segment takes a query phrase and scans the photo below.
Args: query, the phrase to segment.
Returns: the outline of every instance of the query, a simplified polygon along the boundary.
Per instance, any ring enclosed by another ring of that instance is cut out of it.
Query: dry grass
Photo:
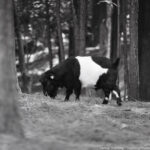
[[[81,97],[80,102],[75,102],[72,96],[71,101],[67,102],[63,102],[63,96],[59,95],[55,100],[45,97],[41,94],[38,93],[33,95],[29,95],[25,94],[20,96],[19,102],[20,110],[22,118],[22,124],[24,128],[25,136],[31,141],[39,141],[43,144],[48,148],[52,146],[57,149],[66,149],[93,150],[99,149],[103,147],[107,148],[120,147],[146,147],[150,146],[150,107],[150,103],[134,102],[128,102],[124,103],[122,107],[118,107],[115,101],[111,101],[110,104],[105,106],[100,103],[103,101],[98,98],[86,97]]]
[[[67,102],[63,102],[63,96],[59,95],[55,100],[45,97],[42,94],[38,93],[37,94],[29,95],[25,94],[21,95],[18,102],[22,119],[21,121],[25,133],[26,139],[18,139],[15,137],[7,135],[0,135],[0,150],[21,150],[19,149],[28,150],[94,150],[98,150],[114,148],[114,150],[126,148],[131,149],[135,148],[136,149],[145,148],[150,149],[150,103],[134,102],[125,102],[122,107],[118,107],[115,101],[111,101],[109,105],[102,105],[102,100],[98,98],[94,97],[83,97],[82,95],[80,102],[75,102],[72,96],[71,101]]]

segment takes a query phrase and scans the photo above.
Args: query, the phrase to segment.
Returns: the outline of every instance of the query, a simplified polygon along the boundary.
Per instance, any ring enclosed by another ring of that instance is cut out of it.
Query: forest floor
[[[16,140],[13,138],[5,136],[4,138],[0,137],[4,141],[0,141],[0,150],[5,150],[10,148],[10,150],[53,150],[124,150],[150,150],[150,103],[138,102],[124,102],[122,107],[117,106],[115,101],[110,101],[109,105],[101,105],[102,101],[98,98],[94,97],[86,97],[82,96],[79,102],[74,102],[74,95],[69,102],[63,102],[63,95],[58,95],[55,100],[45,96],[41,93],[36,93],[31,95],[25,94],[20,95],[19,101],[19,105],[21,117],[21,121],[25,134],[26,139],[24,141]],[[9,139],[14,142],[7,144]],[[8,139],[6,143],[1,145],[6,139]]]

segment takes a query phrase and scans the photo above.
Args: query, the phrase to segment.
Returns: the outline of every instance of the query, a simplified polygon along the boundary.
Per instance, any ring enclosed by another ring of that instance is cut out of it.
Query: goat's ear
[[[54,80],[52,79],[54,79],[54,75],[50,75],[50,79]]]

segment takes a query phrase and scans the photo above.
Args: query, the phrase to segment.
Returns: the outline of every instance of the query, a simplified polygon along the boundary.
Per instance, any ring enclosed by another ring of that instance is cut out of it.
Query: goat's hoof
[[[66,99],[65,98],[64,102],[68,102],[70,100]]]
[[[106,104],[104,105],[108,104],[108,100],[104,100],[102,104]]]
[[[121,102],[117,102],[118,107],[119,106],[122,106],[122,103]]]
[[[120,106],[122,105],[122,103],[120,99],[118,100],[117,101],[117,105]]]

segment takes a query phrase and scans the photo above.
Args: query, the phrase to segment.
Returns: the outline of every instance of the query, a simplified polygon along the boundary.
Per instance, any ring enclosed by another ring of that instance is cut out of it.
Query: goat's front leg
[[[109,100],[109,98],[111,91],[108,89],[104,89],[105,98],[104,99],[102,103],[103,104],[108,104]]]
[[[69,101],[69,98],[72,93],[73,93],[73,89],[66,89],[66,96],[64,101]]]

